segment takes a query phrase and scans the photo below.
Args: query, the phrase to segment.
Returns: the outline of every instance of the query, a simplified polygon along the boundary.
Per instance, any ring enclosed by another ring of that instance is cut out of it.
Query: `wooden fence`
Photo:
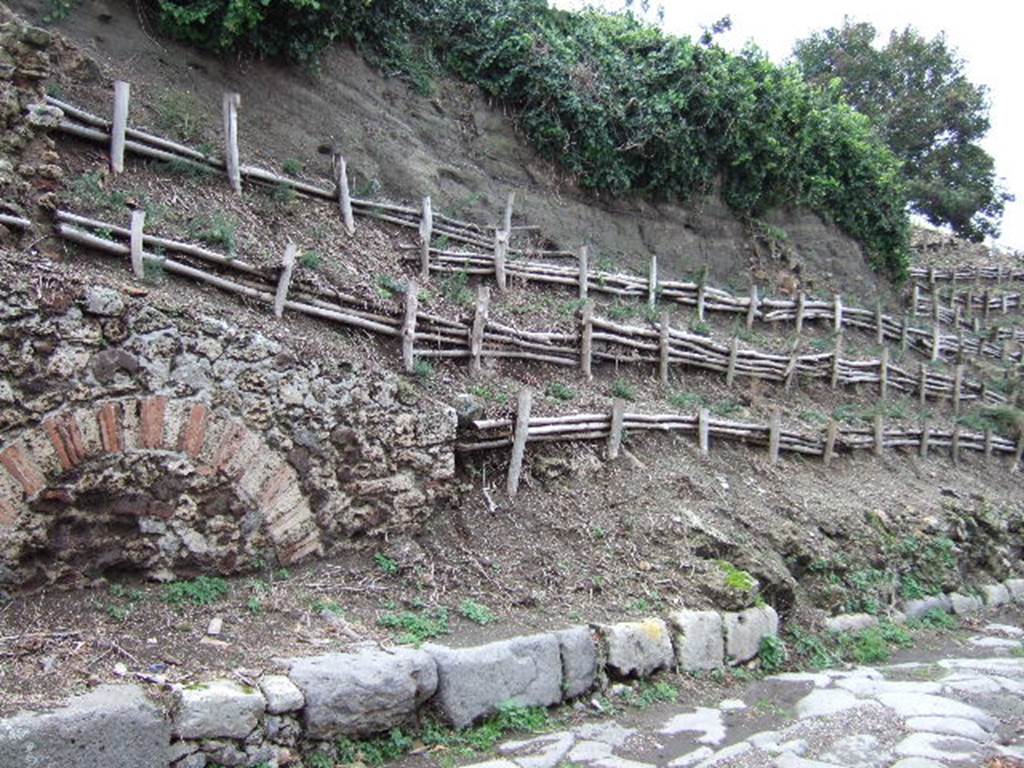
[[[339,153],[333,157],[334,188],[324,187],[240,163],[238,143],[238,110],[240,103],[237,94],[225,94],[223,105],[223,159],[127,125],[129,91],[125,83],[116,83],[112,121],[49,95],[46,101],[66,112],[59,129],[71,135],[110,146],[112,168],[120,167],[115,158],[126,151],[153,159],[189,163],[226,173],[232,187],[240,192],[242,179],[258,183],[287,186],[300,194],[337,203],[347,231],[354,232],[354,215],[370,217],[414,229],[419,233],[420,273],[423,279],[432,271],[466,271],[477,274],[494,274],[499,287],[505,287],[508,275],[539,282],[576,285],[582,297],[590,290],[621,296],[645,296],[653,307],[656,298],[696,307],[700,320],[706,311],[746,315],[748,327],[756,320],[770,323],[793,322],[799,332],[805,322],[831,319],[835,328],[854,327],[874,332],[878,344],[897,340],[903,349],[914,349],[934,360],[978,356],[1024,362],[1024,350],[1008,350],[999,340],[1013,337],[1003,331],[992,340],[972,333],[951,335],[908,326],[906,319],[884,315],[878,305],[874,310],[843,306],[840,296],[825,301],[800,295],[797,299],[758,298],[755,285],[747,298],[699,283],[657,281],[657,261],[653,260],[648,278],[588,271],[585,250],[578,252],[510,247],[512,234],[536,228],[511,226],[514,194],[510,194],[501,226],[483,226],[435,213],[427,196],[418,209],[383,201],[362,200],[350,197],[346,161]],[[555,265],[505,262],[508,256],[547,258],[578,258],[578,268],[563,269]],[[463,243],[492,253],[457,253],[433,246],[447,241]],[[933,270],[929,275],[933,283],[943,275]]]
[[[837,455],[870,450],[876,457],[891,449],[915,449],[920,457],[927,457],[932,449],[948,447],[954,463],[959,463],[962,451],[981,452],[987,458],[997,455],[1012,455],[1011,471],[1017,471],[1024,448],[1024,438],[1013,440],[995,435],[990,428],[983,433],[965,431],[958,423],[947,429],[933,429],[927,423],[920,427],[886,429],[881,416],[876,416],[871,427],[840,427],[834,418],[820,434],[805,434],[782,426],[778,410],[774,410],[768,425],[715,418],[704,408],[693,414],[656,414],[628,413],[622,400],[616,401],[607,413],[585,413],[540,417],[531,415],[532,392],[526,389],[519,393],[515,418],[482,419],[474,421],[470,430],[461,434],[457,449],[464,454],[512,447],[506,484],[509,496],[514,497],[518,490],[527,444],[546,442],[605,441],[607,458],[614,459],[618,456],[625,433],[659,432],[694,436],[700,453],[708,455],[715,441],[720,440],[766,449],[769,461],[774,465],[783,451],[821,458],[827,466]]]
[[[967,283],[977,281],[994,282],[998,283],[1024,280],[1024,268],[1019,268],[999,266],[959,266],[952,268],[940,268],[919,266],[910,268],[909,273],[910,278],[916,282],[932,285],[938,282],[961,283]]]
[[[1009,327],[998,325],[992,326],[993,315],[1006,316],[1012,312],[1019,313],[1024,305],[1024,297],[1019,293],[1005,292],[993,293],[989,288],[979,292],[971,289],[959,292],[951,287],[944,299],[941,291],[935,286],[931,292],[924,292],[919,285],[914,284],[911,289],[909,305],[911,314],[930,316],[933,321],[958,329],[966,328],[978,335],[994,340],[1024,341],[1024,328]]]
[[[288,309],[402,339],[404,368],[413,371],[416,359],[466,359],[472,372],[479,372],[486,358],[518,359],[577,368],[588,378],[594,361],[651,366],[665,385],[671,367],[695,368],[723,374],[729,387],[741,376],[779,383],[789,388],[801,378],[828,381],[832,387],[864,385],[875,387],[882,399],[893,391],[915,394],[922,403],[927,399],[949,399],[957,413],[964,403],[1002,404],[1007,398],[980,383],[966,379],[961,364],[950,377],[931,370],[923,362],[914,373],[891,363],[886,348],[880,359],[842,359],[840,336],[833,351],[800,355],[794,347],[788,355],[741,347],[735,338],[726,346],[704,336],[677,330],[664,321],[643,326],[622,324],[595,316],[589,299],[581,308],[578,331],[523,331],[489,318],[489,288],[480,286],[472,324],[420,310],[414,281],[406,287],[404,307],[351,295],[342,290],[317,288],[294,283],[294,250],[288,248],[278,269],[259,268],[239,258],[143,232],[144,217],[136,213],[129,228],[66,211],[58,211],[58,233],[66,240],[130,259],[135,274],[142,275],[148,262],[170,273],[192,278],[217,288],[268,303],[279,317]],[[230,278],[207,272],[189,264],[145,251],[145,247],[156,247],[216,266],[220,270],[233,274]]]

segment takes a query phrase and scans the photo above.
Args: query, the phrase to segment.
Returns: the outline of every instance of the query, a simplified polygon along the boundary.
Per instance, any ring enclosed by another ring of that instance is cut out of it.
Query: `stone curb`
[[[689,671],[716,669],[756,658],[762,637],[778,634],[778,615],[768,606],[737,612],[677,611],[666,620],[656,617],[607,625],[576,626],[559,631],[517,637],[464,649],[428,644],[421,649],[401,648],[382,650],[374,644],[358,651],[287,660],[287,673],[264,675],[252,686],[224,678],[174,688],[171,710],[164,712],[146,700],[144,689],[135,685],[103,686],[104,695],[94,702],[95,693],[73,699],[67,706],[45,714],[25,713],[0,721],[0,765],[36,766],[31,762],[4,762],[26,754],[47,755],[47,765],[75,764],[76,768],[202,768],[213,763],[225,766],[285,765],[295,761],[300,741],[365,736],[413,723],[428,707],[456,727],[465,727],[498,711],[507,701],[522,706],[550,706],[578,698],[614,680],[640,679],[670,668]],[[133,735],[144,719],[146,733]],[[127,702],[131,706],[113,707],[111,701]]]

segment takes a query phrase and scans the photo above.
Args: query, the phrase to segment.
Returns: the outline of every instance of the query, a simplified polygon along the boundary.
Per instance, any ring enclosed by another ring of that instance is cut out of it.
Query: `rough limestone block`
[[[291,666],[288,676],[305,697],[304,720],[308,737],[321,739],[344,735],[369,735],[404,724],[414,716],[417,708],[434,694],[438,684],[437,668],[431,656],[422,650],[397,649],[391,652],[367,650],[349,654],[334,654],[298,659]]]
[[[836,633],[853,632],[860,631],[877,625],[878,621],[877,617],[864,613],[855,613],[851,614],[841,614],[836,616],[830,617],[825,620],[825,627],[828,632]]]
[[[686,671],[715,669],[724,667],[724,643],[722,619],[716,611],[694,611],[684,610],[669,615],[669,621],[673,628],[677,664],[679,668]]]
[[[559,645],[562,667],[562,691],[564,699],[571,699],[588,692],[594,687],[597,681],[598,661],[597,647],[589,627],[579,626],[554,633]]]
[[[245,738],[256,728],[259,718],[263,715],[266,703],[263,695],[259,691],[230,680],[215,680],[181,689],[178,693],[174,717],[174,734],[184,739],[233,738]]]
[[[984,607],[981,599],[974,596],[964,595],[957,593],[952,593],[949,596],[953,613],[959,616],[964,616],[974,614],[980,612]]]
[[[952,602],[948,595],[937,595],[910,601],[906,604],[904,612],[908,620],[918,619],[933,610],[937,610],[948,613],[952,611]]]
[[[267,703],[266,710],[271,714],[280,714],[301,709],[304,705],[304,698],[302,693],[299,689],[286,675],[266,675],[260,679],[258,683]]]
[[[751,608],[737,613],[723,613],[723,620],[725,628],[726,656],[731,663],[742,663],[754,658],[758,655],[762,638],[768,636],[776,636],[778,631],[778,616],[773,608],[767,606]]]
[[[1024,603],[1024,579],[1009,579],[1004,583],[1014,602],[1020,603]]]
[[[0,765],[21,768],[54,768],[61,766],[80,768],[166,768],[169,762],[170,725],[160,709],[147,700],[141,688],[131,685],[106,685],[73,700],[66,706],[46,714],[25,712],[0,721]]]
[[[664,621],[657,618],[649,618],[639,622],[626,622],[599,627],[607,648],[607,668],[610,674],[624,678],[646,677],[656,671],[671,666],[673,659],[673,651],[670,634]]]
[[[562,700],[562,665],[559,642],[554,634],[539,634],[463,649],[429,645],[424,650],[432,656],[437,665],[438,683],[436,702],[443,716],[456,727],[464,727],[478,719],[494,714],[504,702],[522,706],[551,706]]]
[[[1002,584],[983,585],[980,589],[984,598],[985,604],[990,607],[995,607],[1005,605],[1011,602],[1012,598],[1008,588]]]

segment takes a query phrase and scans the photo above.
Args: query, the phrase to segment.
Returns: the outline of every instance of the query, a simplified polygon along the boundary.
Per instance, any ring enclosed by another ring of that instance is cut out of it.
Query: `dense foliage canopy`
[[[846,20],[841,28],[831,28],[798,42],[793,53],[810,81],[827,88],[835,82],[849,103],[871,119],[881,137],[902,161],[912,208],[937,225],[950,225],[957,234],[976,240],[997,233],[1005,202],[1012,199],[996,182],[993,159],[978,143],[989,129],[987,90],[968,81],[964,62],[940,35],[928,41],[910,26],[901,32],[892,32],[886,45],[875,47],[876,31],[873,25]]]
[[[672,200],[719,189],[728,204],[743,215],[755,216],[775,205],[809,206],[861,241],[877,265],[900,274],[906,267],[908,228],[905,187],[899,161],[877,136],[868,119],[846,104],[837,91],[810,86],[796,67],[778,67],[752,46],[738,55],[728,53],[711,42],[671,36],[627,13],[569,12],[549,8],[545,0],[282,0],[155,0],[166,31],[206,48],[224,51],[250,51],[311,64],[333,39],[351,39],[389,69],[402,71],[424,85],[423,62],[433,60],[512,107],[519,128],[538,151],[571,172],[583,188],[606,194],[642,193]]]

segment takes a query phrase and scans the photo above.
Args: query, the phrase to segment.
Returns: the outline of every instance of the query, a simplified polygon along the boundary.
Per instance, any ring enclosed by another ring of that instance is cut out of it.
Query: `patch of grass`
[[[257,616],[261,615],[264,609],[263,602],[259,597],[253,596],[248,599],[246,603],[246,609],[250,615]]]
[[[908,626],[915,628],[924,628],[937,630],[950,631],[959,628],[960,624],[959,619],[943,610],[938,608],[935,608],[928,611],[919,618],[908,622]]]
[[[47,24],[52,24],[64,20],[70,15],[72,11],[80,5],[80,0],[49,0],[49,11],[43,16],[42,21]]]
[[[375,768],[398,759],[408,752],[413,746],[414,741],[400,729],[394,728],[386,735],[371,739],[358,741],[345,738],[339,739],[335,744],[335,758],[341,765],[361,765]]]
[[[471,387],[469,392],[473,395],[487,402],[494,402],[500,404],[504,404],[508,402],[509,398],[507,394],[499,392],[484,384],[479,384]]]
[[[176,581],[165,585],[163,589],[163,601],[172,606],[178,607],[186,605],[201,606],[209,605],[222,599],[229,593],[230,588],[227,582],[223,579],[216,577],[200,576],[194,579],[185,581]]]
[[[546,395],[562,401],[570,401],[576,397],[576,391],[567,385],[557,382],[552,382],[547,387],[545,391]]]
[[[233,255],[236,251],[236,235],[238,226],[237,219],[220,211],[214,213],[197,217],[189,226],[189,234],[199,240],[210,245],[223,247],[228,253]]]
[[[379,275],[377,279],[377,289],[379,294],[386,299],[391,299],[400,295],[404,295],[406,288],[406,284],[397,280],[389,275]]]
[[[893,648],[909,647],[913,645],[912,637],[903,627],[887,622],[883,622],[878,625],[855,633],[841,633],[837,638],[841,655],[859,664],[874,664],[889,661]]]
[[[636,397],[635,388],[623,379],[618,379],[613,382],[610,392],[611,396],[629,401],[635,401]]]
[[[319,253],[313,250],[305,250],[300,256],[298,260],[300,265],[305,268],[314,270],[318,269],[322,264],[322,258]]]
[[[393,559],[382,552],[379,552],[374,555],[374,561],[381,571],[388,575],[397,575],[400,569],[397,562]]]
[[[574,317],[582,308],[586,301],[586,299],[576,299],[563,302],[559,305],[559,313],[565,317]]]
[[[216,173],[215,169],[211,166],[185,159],[179,158],[173,158],[166,161],[162,161],[157,164],[157,168],[160,172],[187,178],[201,178],[211,176]]]
[[[303,172],[304,166],[302,162],[296,158],[287,158],[282,163],[282,171],[291,176],[298,176]]]
[[[294,188],[290,185],[283,182],[280,182],[266,188],[266,193],[270,200],[282,206],[289,206],[295,201],[297,194]]]
[[[100,171],[92,171],[83,174],[74,180],[71,185],[72,196],[75,201],[81,204],[106,211],[114,211],[122,209],[127,205],[128,198],[124,193],[106,189],[104,185],[104,177]]]
[[[723,560],[716,560],[715,563],[724,574],[726,586],[738,592],[749,593],[755,591],[758,585],[757,580],[748,572],[742,569],[738,568],[730,562]]]
[[[711,336],[711,326],[706,322],[694,319],[689,324],[689,330],[693,333],[702,336]]]
[[[761,670],[768,674],[773,674],[782,670],[788,659],[788,651],[785,643],[781,638],[771,635],[766,635],[761,638],[759,650],[759,661]]]
[[[447,608],[440,607],[429,611],[416,612],[410,611],[390,613],[385,614],[378,619],[378,624],[384,628],[401,631],[395,641],[401,644],[419,645],[428,640],[450,632]]]
[[[841,660],[840,656],[819,636],[810,633],[794,625],[789,631],[790,641],[789,646],[797,659],[801,662],[801,666],[805,666],[816,671],[837,665]]]
[[[344,612],[340,604],[335,600],[327,598],[317,598],[311,604],[311,610],[317,614],[330,614],[338,616],[342,616]]]
[[[431,379],[434,374],[434,369],[431,363],[424,359],[417,359],[414,364],[412,373],[417,378],[425,381]]]
[[[620,321],[637,317],[640,313],[640,308],[638,304],[632,303],[626,303],[615,301],[606,311],[609,318]]]
[[[743,408],[743,404],[730,400],[726,400],[711,406],[710,410],[712,414],[723,417],[728,417],[736,414],[742,412]]]
[[[675,408],[682,410],[691,410],[705,405],[705,400],[701,395],[694,393],[678,392],[669,396],[669,402]]]
[[[186,91],[178,90],[167,90],[159,95],[154,105],[156,117],[156,126],[180,141],[185,142],[194,142],[200,139],[203,120],[203,109],[194,95]]]
[[[474,301],[473,293],[468,286],[469,277],[465,271],[459,271],[449,275],[441,282],[441,293],[448,300],[456,304],[466,306],[472,305]]]
[[[494,613],[485,605],[467,599],[460,604],[458,609],[460,614],[465,618],[481,626],[493,623],[498,620]]]
[[[166,274],[162,261],[147,260],[143,262],[143,282],[149,285],[158,285],[164,282],[166,278]]]
[[[674,702],[678,700],[679,691],[667,682],[661,681],[656,682],[642,681],[631,692],[630,703],[641,708],[646,708],[660,702]]]

